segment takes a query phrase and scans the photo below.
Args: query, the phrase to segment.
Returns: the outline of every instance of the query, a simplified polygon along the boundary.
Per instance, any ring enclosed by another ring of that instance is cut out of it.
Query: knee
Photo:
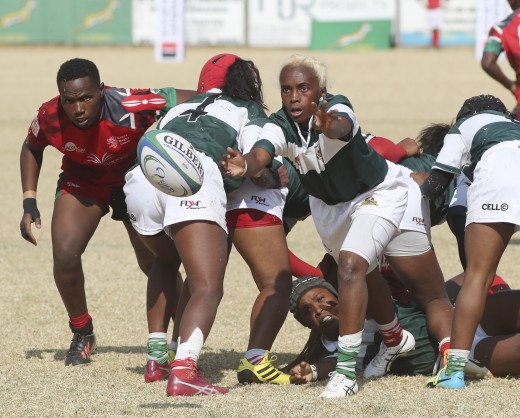
[[[366,271],[366,266],[357,259],[350,256],[340,257],[338,268],[338,280],[348,283],[364,278]]]
[[[63,245],[54,245],[53,250],[53,260],[55,269],[64,270],[72,269],[77,268],[81,266],[81,261],[82,251],[78,250],[71,246]]]

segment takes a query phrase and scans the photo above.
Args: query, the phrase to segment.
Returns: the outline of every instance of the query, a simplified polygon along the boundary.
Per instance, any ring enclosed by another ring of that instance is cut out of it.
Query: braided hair
[[[511,117],[511,113],[507,109],[504,104],[500,99],[495,96],[491,95],[479,95],[466,99],[458,113],[456,117],[456,121],[462,118],[474,115],[478,113],[486,110],[490,110],[499,112],[504,114],[509,117]]]
[[[225,83],[222,89],[223,94],[231,97],[248,101],[252,100],[262,107],[264,109],[268,109],[264,102],[262,88],[262,83],[259,72],[253,61],[237,58],[235,61],[227,70],[225,78]]]

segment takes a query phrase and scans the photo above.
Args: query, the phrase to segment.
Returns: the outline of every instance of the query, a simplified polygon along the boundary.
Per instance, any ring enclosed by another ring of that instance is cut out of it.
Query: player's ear
[[[324,96],[327,94],[327,89],[328,88],[324,87],[322,88],[321,89],[321,95]]]
[[[102,81],[100,84],[100,93],[102,97],[104,93],[104,84]]]

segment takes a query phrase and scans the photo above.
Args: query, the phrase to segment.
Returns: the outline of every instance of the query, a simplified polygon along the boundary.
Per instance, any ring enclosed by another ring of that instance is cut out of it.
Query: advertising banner
[[[42,0],[12,0],[0,2],[0,43],[55,43],[78,44],[132,44],[131,0],[96,0],[82,1]]]
[[[293,47],[318,49],[341,50],[356,48],[361,49],[388,48],[391,43],[391,22],[396,15],[395,0],[248,0],[248,41],[250,46],[259,47]]]

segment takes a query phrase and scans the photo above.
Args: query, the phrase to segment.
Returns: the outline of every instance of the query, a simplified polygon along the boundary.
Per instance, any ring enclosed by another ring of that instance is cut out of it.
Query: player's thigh
[[[232,234],[235,247],[249,267],[257,284],[260,289],[266,286],[285,279],[290,280],[290,266],[288,249],[283,225],[279,225],[252,227],[254,228],[235,228]]]
[[[97,228],[102,217],[107,212],[107,207],[99,202],[89,198],[70,194],[62,194],[55,199],[51,230],[53,247],[71,253],[81,254],[85,249],[89,241]]]
[[[506,223],[472,223],[466,226],[465,241],[465,249],[467,261],[466,278],[475,276],[484,277],[489,281],[493,278],[503,253],[509,242],[511,237],[515,230],[515,225]]]
[[[185,270],[192,294],[195,289],[205,288],[209,290],[214,289],[221,290],[228,258],[228,251],[227,232],[219,224],[209,221],[191,221],[174,224],[168,227],[168,232],[174,242]]]

